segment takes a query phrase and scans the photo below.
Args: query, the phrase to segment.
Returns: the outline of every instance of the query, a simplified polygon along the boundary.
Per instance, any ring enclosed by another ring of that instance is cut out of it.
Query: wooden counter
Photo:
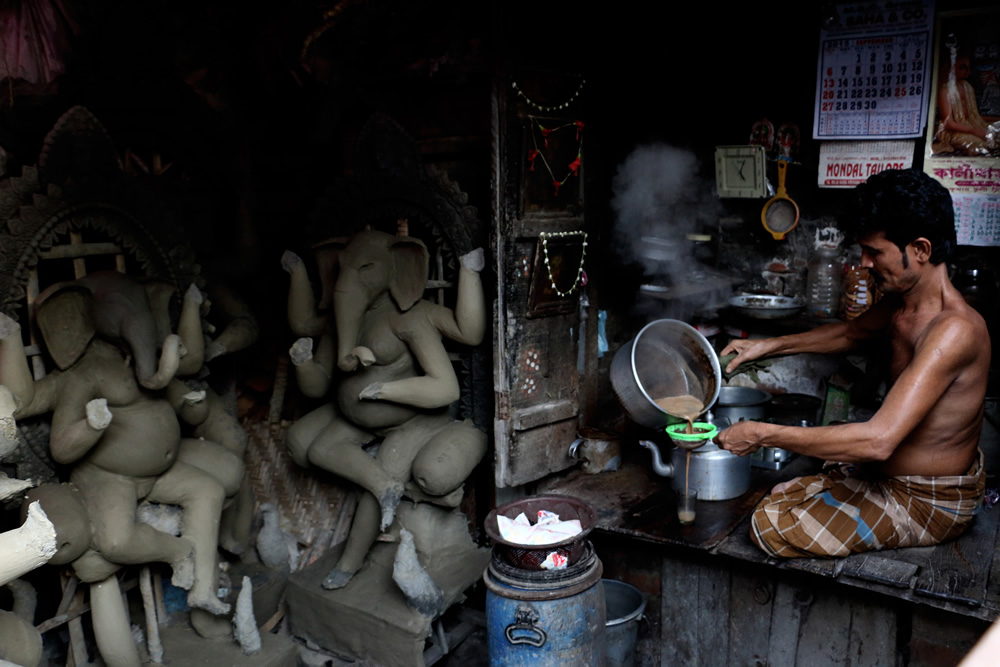
[[[782,664],[841,665],[896,664],[901,651],[912,657],[908,664],[940,664],[942,645],[952,645],[953,658],[944,661],[954,665],[1000,613],[1000,566],[993,568],[1000,507],[982,512],[967,532],[957,540],[934,547],[906,548],[840,558],[773,559],[752,544],[748,535],[751,510],[777,481],[819,470],[819,461],[801,456],[780,472],[753,468],[750,491],[730,501],[699,501],[697,521],[684,528],[677,521],[670,479],[655,475],[648,460],[632,451],[618,471],[593,475],[574,470],[552,478],[537,492],[570,494],[590,504],[599,516],[592,539],[605,566],[605,576],[622,579],[644,590],[650,598],[651,635],[644,640],[656,645],[661,665]],[[933,657],[928,663],[913,658],[925,654]]]

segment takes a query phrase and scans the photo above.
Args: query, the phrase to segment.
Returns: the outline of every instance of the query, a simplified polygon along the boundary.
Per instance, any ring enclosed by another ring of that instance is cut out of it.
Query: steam
[[[693,257],[693,248],[686,235],[693,233],[715,233],[722,210],[714,185],[699,176],[700,164],[695,154],[687,150],[658,143],[636,148],[618,168],[612,183],[613,193],[611,204],[616,217],[614,245],[623,260],[642,266],[648,282],[666,287],[685,285],[704,279],[706,267]],[[659,299],[660,307],[685,313],[695,312],[697,308],[692,304],[682,305],[674,301]],[[695,299],[704,306],[707,297],[703,292]]]

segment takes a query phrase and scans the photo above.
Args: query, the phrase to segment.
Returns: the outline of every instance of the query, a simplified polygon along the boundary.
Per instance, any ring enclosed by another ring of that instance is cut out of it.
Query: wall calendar
[[[821,31],[813,137],[820,140],[910,138],[922,136],[926,120],[930,87],[931,41],[934,13],[932,0],[913,0],[909,2],[890,1],[836,4]]]

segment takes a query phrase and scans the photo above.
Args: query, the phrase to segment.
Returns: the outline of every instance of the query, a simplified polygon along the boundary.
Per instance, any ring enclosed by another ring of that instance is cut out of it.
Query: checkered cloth
[[[986,478],[981,450],[976,461],[965,475],[931,477],[923,476],[874,477],[865,475],[862,467],[845,464],[832,464],[820,474],[801,478],[783,492],[768,496],[754,509],[750,538],[769,555],[779,557],[844,556],[854,553],[900,547],[933,545],[958,536],[970,524],[984,497]]]

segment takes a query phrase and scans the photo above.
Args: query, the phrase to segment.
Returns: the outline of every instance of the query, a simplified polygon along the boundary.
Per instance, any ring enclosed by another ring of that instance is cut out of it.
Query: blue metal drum
[[[602,578],[603,566],[588,543],[588,553],[578,563],[563,570],[551,571],[529,571],[507,565],[495,556],[484,573],[489,656],[491,667],[507,666],[564,667],[579,665],[602,667],[606,664],[606,608]]]

